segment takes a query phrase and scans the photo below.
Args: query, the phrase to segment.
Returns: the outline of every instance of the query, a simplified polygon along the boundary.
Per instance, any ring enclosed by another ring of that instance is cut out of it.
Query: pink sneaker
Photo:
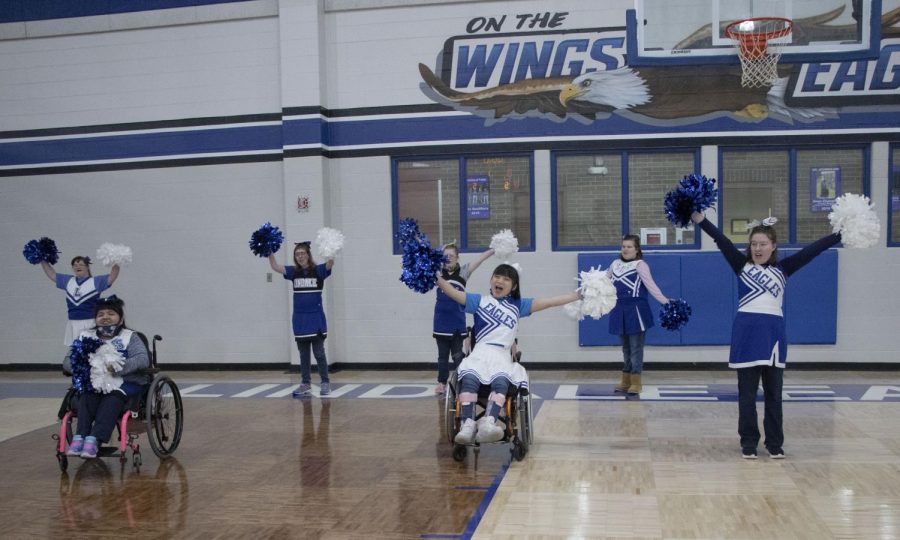
[[[440,395],[444,394],[446,390],[445,386],[446,385],[442,383],[438,383],[434,388],[434,392],[436,395]]]
[[[98,451],[98,446],[96,438],[89,436],[84,440],[83,449],[80,455],[81,458],[86,459],[93,459],[97,457]]]

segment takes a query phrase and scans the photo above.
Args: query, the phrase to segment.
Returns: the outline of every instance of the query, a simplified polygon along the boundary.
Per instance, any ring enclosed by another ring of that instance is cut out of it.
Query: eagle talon
[[[733,113],[737,116],[752,119],[757,119],[761,120],[768,117],[768,106],[764,104],[754,103],[747,105],[745,108]]]

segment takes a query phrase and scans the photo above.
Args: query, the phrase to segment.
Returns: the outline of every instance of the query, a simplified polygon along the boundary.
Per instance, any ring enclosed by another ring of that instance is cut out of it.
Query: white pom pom
[[[318,230],[317,234],[312,246],[313,255],[316,259],[323,260],[333,259],[336,254],[343,248],[344,240],[344,235],[338,230],[326,227]]]
[[[130,247],[123,245],[108,243],[103,243],[98,249],[96,255],[98,260],[106,266],[111,266],[115,264],[122,265],[132,263],[132,251]]]
[[[879,241],[880,231],[880,222],[867,196],[848,193],[837,197],[828,216],[834,232],[841,232],[841,242],[848,248],[865,248],[874,246]]]
[[[582,306],[583,302],[580,300],[578,300],[564,305],[563,308],[566,315],[573,320],[580,321],[584,319],[584,315],[582,312]]]
[[[94,388],[105,394],[120,388],[124,380],[115,374],[120,371],[125,363],[123,355],[110,343],[104,343],[90,356],[91,372],[90,370],[91,383]]]
[[[509,229],[504,229],[497,233],[493,236],[489,247],[494,250],[494,255],[501,259],[506,259],[513,254],[518,252],[519,248],[517,239]]]
[[[579,290],[582,296],[581,311],[583,315],[598,319],[612,310],[616,304],[616,289],[607,275],[598,268],[593,268],[589,270],[580,272],[579,276],[580,284]]]

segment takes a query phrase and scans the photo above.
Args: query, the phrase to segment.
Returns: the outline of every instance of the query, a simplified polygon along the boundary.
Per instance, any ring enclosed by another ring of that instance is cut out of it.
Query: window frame
[[[724,176],[724,153],[729,152],[761,152],[784,151],[788,153],[788,206],[791,210],[787,220],[788,229],[787,242],[781,239],[783,233],[779,234],[778,246],[788,248],[802,248],[810,243],[797,243],[797,219],[796,210],[798,202],[797,184],[798,180],[797,161],[797,155],[798,151],[813,150],[821,151],[832,149],[851,150],[855,149],[862,150],[863,161],[862,166],[862,177],[863,194],[871,198],[871,145],[866,143],[828,143],[824,144],[802,144],[719,146],[717,150],[718,172],[718,179],[725,179],[721,182],[716,182],[719,191],[716,209],[717,217],[717,225],[721,231],[724,225],[726,209],[724,195],[728,188],[728,183]],[[742,249],[747,246],[749,242],[734,242],[735,246]]]
[[[619,154],[622,163],[620,180],[622,191],[620,204],[621,215],[620,236],[628,233],[630,218],[630,201],[631,181],[629,177],[629,156],[635,154],[658,154],[678,152],[693,154],[693,171],[682,175],[700,174],[701,164],[701,148],[697,146],[665,146],[649,148],[597,148],[590,150],[567,151],[563,150],[554,150],[550,152],[551,228],[551,236],[552,252],[581,251],[602,251],[619,250],[622,245],[594,245],[560,246],[559,241],[558,179],[557,164],[559,156],[592,156],[600,154]],[[646,251],[680,251],[701,249],[701,235],[698,227],[694,226],[694,241],[691,243],[645,246]],[[673,178],[672,185],[673,190],[681,178]],[[664,200],[660,199],[660,211],[664,212]]]
[[[458,165],[459,199],[458,204],[460,223],[460,237],[457,241],[457,246],[460,253],[481,253],[486,250],[488,246],[469,248],[468,241],[468,219],[466,215],[467,203],[466,190],[467,160],[499,157],[506,158],[526,158],[528,162],[529,210],[530,215],[529,226],[531,241],[531,245],[523,245],[520,239],[519,252],[536,252],[535,197],[535,160],[533,151],[521,152],[490,152],[478,153],[448,154],[403,155],[391,156],[392,249],[394,255],[403,255],[397,237],[399,221],[403,218],[399,215],[399,182],[398,171],[400,162],[443,161],[457,160]],[[439,248],[440,246],[432,245],[432,247]]]

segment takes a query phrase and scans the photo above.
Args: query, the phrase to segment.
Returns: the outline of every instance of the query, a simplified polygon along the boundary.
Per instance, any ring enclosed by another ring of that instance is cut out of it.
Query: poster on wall
[[[830,212],[836,197],[840,195],[840,177],[841,171],[840,167],[812,167],[810,175],[810,188],[811,212]]]
[[[488,176],[478,176],[467,178],[467,201],[468,217],[471,219],[490,219],[490,189]]]

